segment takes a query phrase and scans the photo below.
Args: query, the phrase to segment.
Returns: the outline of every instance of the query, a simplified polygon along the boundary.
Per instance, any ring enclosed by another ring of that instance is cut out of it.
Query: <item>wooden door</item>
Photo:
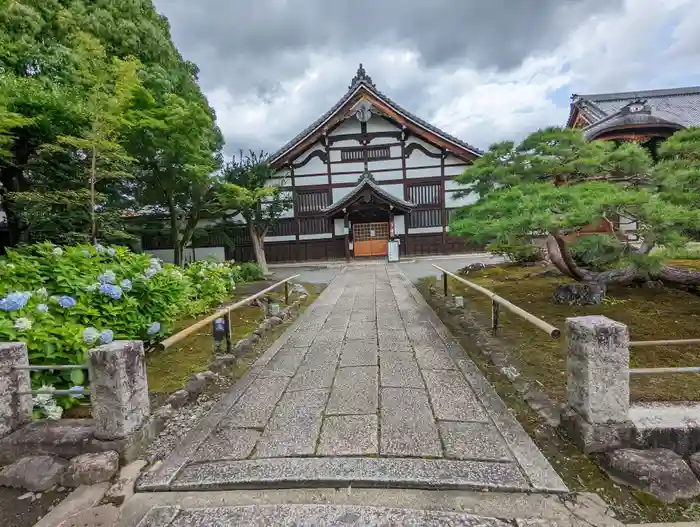
[[[354,257],[361,257],[387,256],[388,252],[389,226],[389,222],[375,222],[371,223],[353,224],[353,237]]]

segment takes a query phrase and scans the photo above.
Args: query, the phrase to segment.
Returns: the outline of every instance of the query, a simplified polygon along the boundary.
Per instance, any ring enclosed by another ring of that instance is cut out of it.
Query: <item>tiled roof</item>
[[[630,103],[636,100],[646,101],[651,110],[652,114],[664,119],[681,125],[685,127],[694,126],[700,126],[700,86],[674,89],[648,90],[643,91],[579,95],[573,95],[573,104],[577,105],[587,116],[596,117],[596,109],[604,114],[592,120],[594,125],[601,119],[615,114]]]
[[[331,212],[340,208],[346,203],[350,201],[361,192],[364,187],[367,186],[371,187],[376,193],[385,199],[406,209],[411,209],[415,207],[415,204],[404,200],[393,195],[374,182],[370,173],[365,173],[361,178],[356,186],[347,194],[321,211],[327,213]]]
[[[366,73],[361,63],[357,73],[353,79],[346,94],[329,110],[321,116],[272,155],[270,159],[274,162],[306,137],[318,129],[324,122],[328,120],[363,87],[409,120],[450,142],[478,156],[484,155],[482,151],[475,147],[450,135],[404,109],[377,89],[372,80]]]

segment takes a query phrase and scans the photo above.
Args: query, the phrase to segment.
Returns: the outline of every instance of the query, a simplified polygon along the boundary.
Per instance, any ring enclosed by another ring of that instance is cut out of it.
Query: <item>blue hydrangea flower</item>
[[[115,249],[110,247],[110,248],[107,249],[107,254],[112,257],[115,256],[116,252],[116,250]]]
[[[98,277],[98,281],[102,284],[112,284],[115,282],[116,278],[114,271],[110,270],[106,270]]]
[[[105,251],[105,247],[100,244],[96,244],[95,247],[96,252],[103,252]]]
[[[99,331],[93,327],[88,327],[83,331],[82,338],[86,344],[91,345],[96,342],[100,335]]]
[[[70,396],[77,399],[80,399],[84,397],[83,393],[85,389],[83,386],[73,386],[69,388],[69,391],[74,392],[76,392]]]
[[[85,250],[81,250],[81,252],[84,256],[89,257],[90,257],[90,253],[89,251],[84,249]]]
[[[40,312],[47,312],[49,309],[48,305],[42,303],[42,304],[37,305],[36,309]]]
[[[132,287],[132,283],[129,279],[125,279],[121,281],[120,285],[121,289],[125,292],[127,292],[131,291]]]
[[[151,278],[157,274],[157,270],[154,268],[150,267],[144,271],[144,276],[147,278],[145,279],[149,279]]]
[[[77,303],[75,299],[71,296],[63,295],[58,298],[58,304],[63,308],[67,309],[75,307]]]
[[[161,328],[161,324],[158,322],[153,322],[148,329],[148,335],[151,336],[158,333],[159,332]]]
[[[100,292],[105,295],[109,296],[112,300],[119,300],[122,296],[122,288],[116,285],[108,284],[104,284],[100,286]]]
[[[0,310],[5,311],[15,311],[21,309],[25,307],[28,301],[32,294],[28,292],[14,292],[9,294],[5,297],[0,300]]]
[[[102,331],[99,335],[99,343],[103,345],[111,343],[113,341],[114,337],[113,331],[109,329],[107,329]]]
[[[149,267],[154,268],[160,270],[161,268],[161,263],[159,259],[155,258],[151,258],[149,262]]]

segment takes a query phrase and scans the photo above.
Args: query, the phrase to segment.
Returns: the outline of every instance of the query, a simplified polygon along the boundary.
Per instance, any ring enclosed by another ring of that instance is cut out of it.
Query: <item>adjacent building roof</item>
[[[352,105],[364,95],[371,100],[373,98],[385,105],[417,128],[430,132],[456,148],[456,150],[469,153],[471,157],[484,155],[481,150],[441,130],[406,110],[377,89],[371,78],[366,72],[361,63],[356,74],[352,80],[345,95],[330,109],[271,156],[271,161],[273,165],[279,162],[287,154],[291,152],[308,138],[327,131],[333,123],[333,119],[342,109]]]
[[[602,121],[616,115],[624,108],[634,103],[641,103],[648,107],[650,115],[666,122],[673,123],[681,127],[700,126],[700,87],[688,87],[672,89],[648,90],[632,92],[605,93],[581,95],[576,93],[572,97],[571,109],[567,126],[572,126],[577,116],[582,115],[590,127],[598,124]]]
[[[354,202],[361,197],[363,190],[367,189],[380,198],[400,210],[407,212],[414,208],[415,204],[399,198],[390,193],[377,184],[370,173],[366,172],[360,178],[357,185],[347,194],[321,211],[325,214],[330,215],[336,213]]]

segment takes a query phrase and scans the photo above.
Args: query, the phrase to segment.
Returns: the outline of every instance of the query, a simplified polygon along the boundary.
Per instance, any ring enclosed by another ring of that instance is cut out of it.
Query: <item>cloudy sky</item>
[[[201,84],[215,110],[230,153],[246,148],[276,150],[333,105],[344,94],[361,61],[380,90],[414,113],[462,139],[483,149],[501,139],[518,139],[542,126],[565,124],[571,93],[590,93],[700,85],[700,3],[696,0],[241,0],[154,0],[158,10],[169,18],[174,39],[183,56],[199,65]]]

